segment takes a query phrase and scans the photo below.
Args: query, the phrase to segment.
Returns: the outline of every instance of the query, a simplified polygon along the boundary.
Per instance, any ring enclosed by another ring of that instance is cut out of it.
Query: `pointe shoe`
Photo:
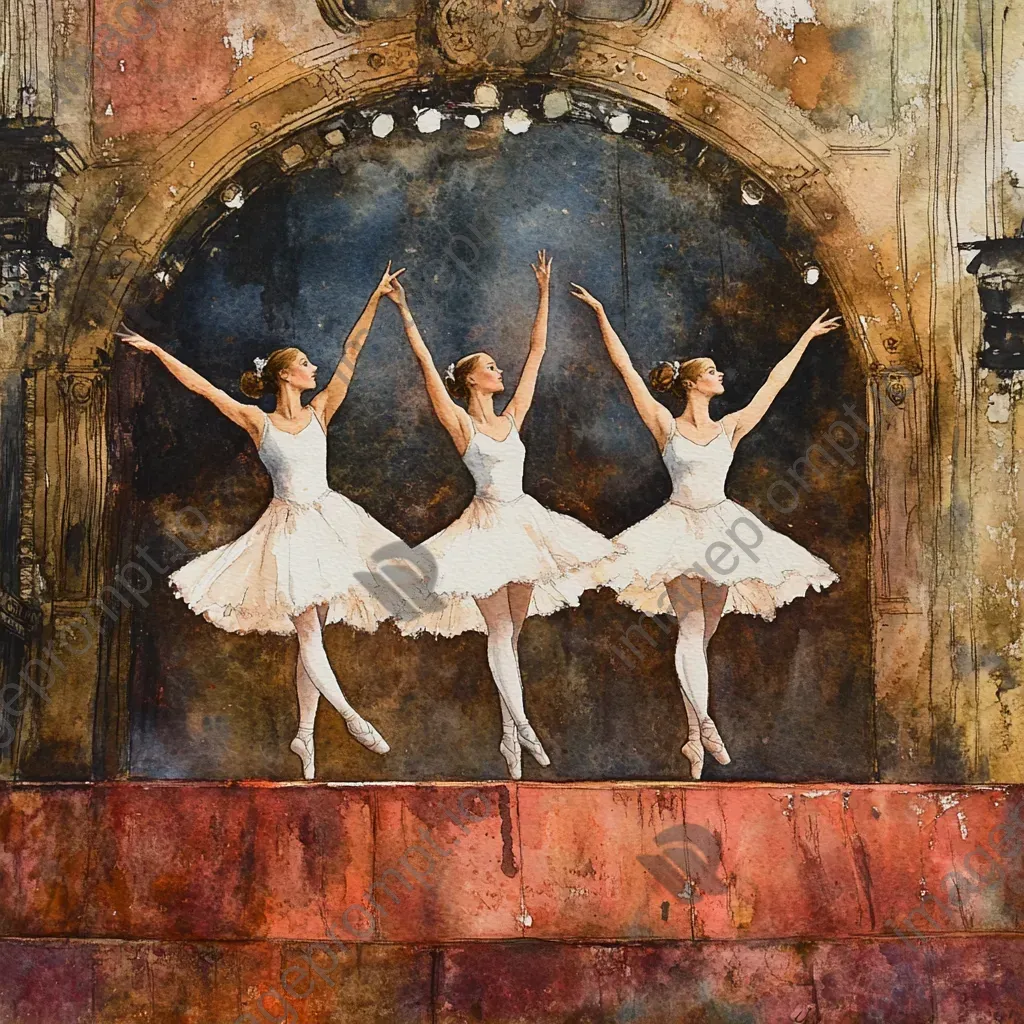
[[[383,755],[389,752],[390,748],[388,744],[372,725],[356,713],[353,718],[346,720],[346,727],[350,735],[358,742],[372,752]]]
[[[700,726],[700,732],[701,742],[703,746],[719,764],[726,765],[732,761],[717,728],[710,717],[704,720]]]
[[[681,751],[684,756],[690,763],[691,780],[700,780],[704,762],[704,748],[700,740],[694,739],[690,739],[682,746]]]
[[[516,731],[503,731],[502,739],[499,746],[499,750],[506,763],[509,775],[514,780],[521,780],[522,774],[521,745]]]
[[[540,766],[545,767],[550,766],[550,760],[537,736],[528,722],[517,726],[518,737],[521,744],[531,755]]]
[[[300,758],[302,765],[303,778],[307,780],[315,779],[315,757],[314,746],[312,736],[308,741],[296,736],[291,742],[289,749]]]

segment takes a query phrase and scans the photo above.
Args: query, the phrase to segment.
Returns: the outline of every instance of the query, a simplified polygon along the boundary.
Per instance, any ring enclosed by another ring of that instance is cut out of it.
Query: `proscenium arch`
[[[218,386],[234,392],[240,370],[281,343],[300,345],[317,364],[330,365],[337,343],[386,260],[413,251],[409,285],[417,317],[439,366],[481,347],[510,369],[520,364],[536,293],[528,264],[537,245],[554,244],[560,284],[551,291],[551,347],[525,437],[529,451],[524,483],[535,498],[609,535],[633,523],[663,497],[664,465],[602,350],[589,313],[568,294],[567,280],[581,280],[611,304],[638,367],[703,351],[716,357],[734,383],[726,403],[742,402],[822,306],[836,304],[826,279],[808,287],[800,268],[812,241],[779,204],[742,205],[737,187],[746,174],[711,149],[699,170],[663,141],[651,147],[584,123],[538,126],[516,137],[495,117],[483,132],[454,125],[430,135],[406,125],[386,139],[344,145],[325,165],[271,181],[212,229],[169,292],[132,322]],[[271,639],[259,645],[210,630],[161,587],[148,608],[135,615],[130,697],[133,776],[197,773],[229,777],[290,777],[268,732],[284,731],[278,668],[244,683],[260,660],[287,670],[288,645]],[[790,611],[771,627],[733,617],[722,640],[723,707],[745,683],[743,664],[765,665],[756,714],[747,700],[744,722],[791,705],[807,679],[824,677],[822,692],[844,697],[806,702],[799,721],[849,715],[840,732],[858,752],[852,774],[867,777],[870,682],[869,610],[866,579],[870,503],[862,467],[838,465],[789,518],[800,540],[836,564],[846,586]],[[169,566],[179,560],[166,538],[177,531],[167,511],[189,506],[207,510],[215,536],[226,540],[245,529],[262,506],[267,484],[245,436],[145,360],[122,352],[111,378],[111,392],[129,398],[113,407],[114,449],[132,452],[117,480],[133,514],[117,531]],[[389,303],[364,354],[344,413],[333,426],[327,469],[331,485],[412,544],[458,516],[468,496],[465,467],[429,410],[418,370]],[[558,772],[567,777],[660,777],[666,763],[650,756],[625,728],[609,747],[595,742],[607,718],[559,713],[568,684],[574,708],[618,706],[630,668],[605,643],[637,641],[634,618],[606,594],[593,594],[571,617],[531,623],[532,678],[564,736],[582,730]],[[472,725],[440,760],[392,760],[366,769],[400,778],[446,778],[477,770],[472,737],[482,735],[494,707],[458,666],[471,665],[475,639],[403,642],[388,628],[371,640],[335,630],[330,639],[354,695],[371,692],[373,665],[395,666],[387,702],[431,733],[447,708],[459,707]],[[840,413],[837,402],[849,395],[863,415],[863,371],[849,341],[813,345],[792,391],[751,443],[732,478],[737,495],[770,504],[768,489]],[[217,721],[261,752],[238,759],[219,740],[195,744],[184,721]],[[824,724],[796,763],[776,770],[817,778],[830,762]],[[643,670],[671,690],[670,645]],[[172,260],[188,255],[187,232],[203,233],[198,216],[178,233],[167,251]],[[345,779],[358,775],[346,746],[330,769]],[[250,709],[233,718],[240,679]],[[660,721],[671,732],[670,718],[642,712],[633,721]],[[753,748],[760,771],[765,749],[757,732]],[[688,139],[692,162],[704,145]],[[628,271],[620,261],[624,224]],[[162,763],[160,750],[181,752]]]
[[[868,375],[888,369],[914,374],[921,370],[920,350],[905,312],[878,273],[871,251],[845,204],[827,179],[826,149],[807,133],[794,133],[768,120],[764,112],[707,84],[692,69],[634,52],[633,65],[647,69],[643,88],[601,77],[582,49],[574,70],[535,78],[476,74],[429,82],[418,78],[414,37],[402,36],[329,47],[309,56],[317,65],[300,71],[293,63],[259,77],[242,96],[226,98],[169,138],[148,170],[134,181],[103,231],[78,282],[71,320],[62,344],[68,367],[92,367],[109,356],[123,311],[145,293],[167,247],[200,209],[259,160],[276,160],[282,174],[290,172],[287,154],[303,135],[366,112],[419,101],[428,107],[431,95],[461,96],[468,113],[476,85],[486,80],[505,90],[527,86],[564,91],[642,118],[658,116],[716,148],[770,187],[817,242],[814,256],[828,276]],[[295,166],[308,162],[304,154]]]

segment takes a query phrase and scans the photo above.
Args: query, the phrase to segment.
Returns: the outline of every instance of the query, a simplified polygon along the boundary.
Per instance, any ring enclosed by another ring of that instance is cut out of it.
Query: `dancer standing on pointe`
[[[724,485],[737,443],[756,427],[791,376],[812,339],[838,328],[840,317],[825,320],[828,310],[813,322],[786,357],[779,362],[748,405],[715,421],[709,414],[710,399],[724,392],[723,374],[708,357],[660,364],[651,371],[650,384],[655,391],[672,391],[685,398],[686,406],[678,419],[653,398],[609,320],[600,301],[576,284],[572,294],[594,310],[610,359],[623,378],[641,418],[655,438],[673,484],[672,497],[660,509],[614,538],[628,553],[596,571],[602,583],[619,592],[618,600],[650,616],[671,611],[678,619],[675,665],[688,719],[688,738],[681,751],[690,763],[691,778],[700,779],[706,750],[722,765],[731,760],[708,710],[707,648],[723,613],[740,612],[773,619],[777,608],[805,594],[809,586],[818,591],[839,580],[830,566],[785,536],[774,531],[747,510],[725,497]]]
[[[570,517],[549,511],[521,489],[526,450],[518,431],[531,406],[546,343],[551,262],[542,250],[533,268],[539,288],[539,302],[526,363],[515,394],[500,416],[493,409],[494,396],[504,391],[503,373],[487,353],[474,353],[449,366],[442,379],[414,322],[402,285],[396,282],[388,296],[399,306],[407,338],[422,369],[428,394],[438,419],[451,436],[477,487],[473,501],[456,521],[414,550],[414,558],[433,567],[432,595],[441,607],[398,623],[406,636],[425,631],[448,638],[472,629],[488,634],[487,659],[501,701],[502,739],[499,748],[513,780],[521,777],[522,746],[544,767],[551,763],[526,716],[517,644],[525,618],[532,613],[546,615],[568,605],[576,605],[585,586],[571,584],[564,578],[568,572],[602,561],[617,549],[609,540]],[[454,399],[467,402],[468,413]]]
[[[323,642],[323,626],[340,621],[369,633],[391,615],[385,603],[392,591],[385,580],[376,588],[374,553],[402,542],[355,503],[329,488],[326,472],[327,426],[346,396],[356,361],[371,328],[381,297],[395,287],[401,270],[391,274],[390,263],[347,339],[341,359],[326,388],[303,407],[301,395],[316,386],[316,366],[297,348],[278,349],[241,376],[241,391],[252,400],[271,393],[277,398],[274,412],[268,416],[257,405],[240,403],[160,347],[131,331],[118,332],[123,341],[142,351],[154,354],[183,385],[210,401],[227,418],[247,431],[273,481],[274,497],[253,527],[236,540],[197,557],[169,576],[176,595],[208,621],[229,632],[298,635],[295,676],[299,710],[299,729],[289,748],[301,759],[304,779],[315,778],[313,727],[321,693],[343,717],[349,734],[374,753],[387,754],[389,745],[347,702],[329,662]]]

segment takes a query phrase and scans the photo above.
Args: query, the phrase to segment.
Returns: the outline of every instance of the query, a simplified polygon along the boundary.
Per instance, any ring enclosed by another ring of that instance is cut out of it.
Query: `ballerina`
[[[304,779],[315,778],[314,722],[321,693],[342,716],[349,734],[373,753],[386,754],[390,746],[348,703],[329,662],[323,641],[323,626],[340,621],[369,633],[392,614],[387,603],[393,592],[376,571],[375,553],[403,543],[357,504],[329,488],[326,472],[327,426],[346,397],[354,368],[372,325],[382,296],[394,288],[401,270],[391,273],[390,263],[345,342],[343,354],[327,386],[303,407],[301,393],[315,387],[317,367],[297,348],[277,349],[241,376],[241,392],[253,400],[274,393],[277,403],[270,416],[256,405],[239,402],[153,342],[125,329],[117,334],[126,344],[153,354],[183,385],[210,401],[223,415],[248,432],[273,482],[274,497],[252,528],[235,540],[193,559],[168,577],[176,595],[213,625],[230,632],[298,635],[295,681],[299,708],[299,727],[289,749],[300,758]]]
[[[706,650],[723,614],[737,611],[773,619],[777,608],[805,594],[809,586],[818,591],[839,580],[830,566],[787,537],[774,531],[746,509],[725,497],[724,485],[737,443],[756,427],[791,376],[812,339],[838,328],[842,318],[826,319],[828,309],[808,327],[791,351],[775,367],[748,405],[715,421],[708,410],[712,398],[724,392],[723,374],[708,357],[660,364],[651,371],[650,384],[655,391],[673,391],[687,400],[682,414],[675,419],[666,407],[653,398],[609,320],[601,302],[578,284],[571,293],[594,311],[611,361],[623,378],[641,418],[657,442],[674,488],[670,500],[659,509],[613,539],[625,547],[628,553],[594,572],[602,583],[619,592],[618,600],[648,615],[671,613],[678,619],[675,665],[687,715],[689,736],[681,751],[690,763],[691,778],[700,779],[706,750],[722,765],[732,760],[708,711],[709,680]]]
[[[396,282],[389,295],[399,308],[407,338],[422,369],[428,395],[438,419],[450,435],[477,485],[474,499],[457,520],[414,550],[413,558],[432,569],[432,599],[440,606],[397,622],[404,635],[425,631],[448,638],[470,630],[486,632],[488,664],[501,700],[502,736],[499,748],[512,779],[521,779],[522,746],[544,767],[551,763],[526,716],[518,651],[519,635],[528,614],[547,614],[577,602],[586,585],[566,580],[568,572],[599,563],[617,549],[609,540],[570,517],[550,511],[521,489],[526,450],[518,432],[531,406],[546,342],[551,263],[543,250],[533,268],[539,288],[539,300],[526,363],[516,391],[500,416],[493,409],[494,396],[504,391],[503,372],[486,352],[473,353],[450,365],[442,379],[414,321],[401,283]],[[468,413],[454,400],[466,401]]]

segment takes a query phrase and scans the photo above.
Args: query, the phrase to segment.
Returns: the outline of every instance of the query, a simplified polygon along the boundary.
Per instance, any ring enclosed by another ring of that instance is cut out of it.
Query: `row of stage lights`
[[[482,114],[474,111],[460,115],[446,115],[437,107],[414,108],[416,129],[423,134],[430,134],[439,130],[446,119],[460,116],[465,128],[476,129],[482,126]],[[552,90],[544,95],[542,105],[544,117],[548,120],[556,120],[568,114],[572,108],[572,97],[566,90]],[[475,86],[472,105],[484,114],[500,108],[501,98],[498,88],[488,81]],[[525,133],[531,127],[533,120],[527,110],[522,107],[514,107],[504,112],[502,119],[504,130],[514,135]],[[374,115],[370,122],[370,130],[374,137],[382,139],[388,136],[396,126],[395,118],[391,113],[383,112]],[[620,110],[613,110],[605,115],[604,124],[612,133],[621,134],[627,131],[633,121],[630,113]]]
[[[412,123],[420,134],[428,135],[439,131],[445,121],[460,121],[468,130],[480,129],[485,115],[498,112],[502,104],[501,92],[495,84],[485,80],[475,86],[471,101],[446,111],[437,106],[412,107]],[[599,123],[612,133],[622,136],[634,123],[634,116],[620,108],[591,100],[580,103],[567,89],[553,89],[543,94],[539,105],[545,121],[554,121],[572,113],[588,115],[591,123]],[[374,138],[382,140],[390,136],[399,123],[394,112],[369,109],[361,112],[361,120]],[[508,134],[519,135],[528,131],[536,119],[523,105],[513,105],[502,113],[502,126]],[[757,206],[766,198],[767,189],[763,183],[752,177],[747,177],[740,182],[739,197],[744,205]],[[245,204],[246,190],[235,180],[227,184],[220,193],[220,202],[229,210],[238,210]],[[306,161],[307,154],[301,145],[295,144],[279,153],[279,157],[289,170]],[[802,263],[800,270],[803,281],[808,285],[816,285],[822,273],[816,261],[809,260]],[[347,132],[335,126],[323,134],[323,142],[333,150],[346,144]],[[174,269],[164,267],[154,275],[166,287],[170,287],[175,277]]]

